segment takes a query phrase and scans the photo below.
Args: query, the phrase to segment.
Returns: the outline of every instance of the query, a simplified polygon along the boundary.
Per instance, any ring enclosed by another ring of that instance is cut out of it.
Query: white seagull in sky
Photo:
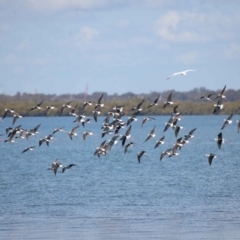
[[[167,80],[175,76],[180,75],[186,75],[188,72],[195,71],[197,70],[187,70],[183,71],[174,73],[167,78]]]

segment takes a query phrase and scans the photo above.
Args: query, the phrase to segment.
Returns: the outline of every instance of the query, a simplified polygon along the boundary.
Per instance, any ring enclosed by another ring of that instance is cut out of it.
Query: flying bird
[[[238,134],[240,131],[240,120],[235,121],[238,123]]]
[[[222,136],[222,132],[221,132],[218,134],[218,138],[214,139],[217,141],[217,145],[220,150],[222,144],[224,141],[224,140]]]
[[[42,110],[42,107],[41,106],[44,101],[41,101],[41,102],[34,106],[29,110],[29,112],[35,109]]]
[[[52,134],[50,134],[44,138],[39,140],[39,146],[41,146],[43,142],[46,142],[47,146],[49,146],[49,142],[53,139]]]
[[[145,153],[144,149],[143,151],[139,152],[137,156],[138,162],[140,163],[141,158]]]
[[[22,152],[22,153],[26,152],[30,150],[30,151],[34,149],[35,147],[36,146],[32,146],[30,147],[26,147]]]
[[[16,110],[10,109],[5,109],[5,113],[4,111],[2,118],[3,120],[9,113],[14,114],[18,114],[14,111]]]
[[[38,133],[38,130],[41,125],[40,123],[39,125],[38,125],[32,129],[26,132],[26,138],[28,141],[29,136],[33,136]]]
[[[122,136],[120,140],[122,141],[122,146],[124,146],[126,139],[128,139],[132,136],[130,135],[131,131],[131,125],[130,125],[125,134],[125,135]]]
[[[92,135],[94,134],[90,131],[86,131],[84,132],[83,133],[83,139],[86,140],[86,138],[88,135]]]
[[[160,156],[160,162],[162,160],[164,156],[172,154],[171,153],[172,149],[168,149],[164,151],[163,151],[161,155]]]
[[[13,116],[13,120],[12,125],[14,125],[16,121],[20,118],[21,118],[25,117],[17,113],[16,112]]]
[[[216,155],[211,153],[210,154],[206,154],[206,155],[208,158],[209,165],[211,166],[213,159],[216,158]]]
[[[47,106],[46,109],[46,115],[48,116],[51,110],[57,109],[55,106],[51,105],[49,106]]]
[[[212,101],[211,96],[217,95],[214,93],[210,93],[212,94],[208,94],[207,96],[201,96],[200,99],[204,99],[210,101]]]
[[[184,76],[188,74],[186,73],[193,71],[197,71],[195,70],[187,70],[183,71],[174,73],[167,78],[167,80],[178,75],[183,75]]]
[[[150,138],[155,137],[155,132],[156,126],[154,126],[154,127],[148,135],[148,136],[145,141],[145,142],[149,140]]]
[[[174,125],[174,127],[173,127],[175,130],[174,129],[175,137],[177,137],[180,130],[181,129],[184,127],[178,125]]]
[[[52,134],[52,135],[58,132],[60,132],[64,131],[63,128],[65,127],[62,127],[54,129],[53,133]]]
[[[167,106],[171,104],[171,105],[175,102],[172,102],[171,98],[172,100],[172,91],[168,96],[166,103],[165,101],[163,107],[164,108]]]
[[[95,121],[96,123],[97,121],[97,116],[102,113],[101,112],[100,110],[94,110],[93,113],[93,117]]]
[[[225,95],[224,94],[226,89],[226,85],[225,85],[221,92],[218,94],[217,95],[215,99],[219,98],[223,99],[223,98],[227,99]]]
[[[142,120],[142,125],[140,126],[144,127],[143,126],[146,122],[147,121],[151,120],[155,120],[155,118],[149,117],[144,117],[143,122]]]
[[[214,108],[215,107],[213,111],[213,114],[217,114],[223,109],[224,105],[222,103],[222,98],[219,98],[218,102],[216,103],[218,104],[214,104]]]
[[[83,102],[83,111],[88,107],[86,106],[91,106],[92,104],[92,102],[90,101],[85,101],[87,102]]]
[[[76,130],[78,130],[76,129],[80,127],[78,126],[77,126],[73,128],[72,129],[68,134],[69,138],[72,140],[73,135],[74,136],[77,136]]]
[[[69,164],[68,166],[62,167],[62,172],[63,174],[65,170],[68,169],[72,168],[74,166],[78,166],[75,164]]]
[[[164,140],[165,136],[161,137],[156,143],[154,149],[158,147],[159,145],[164,144]]]
[[[134,113],[133,113],[131,117],[128,117],[127,123],[126,124],[127,126],[131,124],[133,121],[137,121],[138,119],[137,118],[137,114],[139,114],[139,111],[138,111]]]
[[[102,94],[98,100],[98,101],[95,105],[95,109],[102,107],[104,107],[104,104],[102,103],[101,102],[104,94],[102,92]]]
[[[53,170],[55,175],[56,175],[57,171],[59,167],[62,167],[62,164],[58,162],[58,159],[56,159],[52,164],[51,168],[48,168],[48,170]]]
[[[172,127],[173,126],[174,116],[171,116],[168,122],[164,124],[166,124],[166,125],[163,131],[163,132],[167,131],[167,129],[171,126]]]
[[[67,102],[67,103],[62,105],[62,106],[60,111],[61,115],[66,108],[72,109],[73,108],[70,104],[75,101],[71,101]]]
[[[227,125],[232,123],[232,121],[233,113],[231,113],[227,119],[224,119],[224,122],[222,127],[221,130],[225,128]]]
[[[190,138],[193,138],[195,136],[193,134],[197,128],[192,129],[191,132],[190,130],[188,134],[184,136],[184,139],[187,140]]]
[[[154,102],[150,104],[147,108],[149,108],[153,106],[157,106],[158,104],[158,100],[159,102],[160,94],[154,101]]]
[[[137,106],[132,108],[131,111],[135,111],[135,110],[139,112],[143,110],[141,107],[143,103],[145,100],[146,99],[142,99],[142,100]]]
[[[129,147],[133,146],[134,144],[134,142],[129,142],[125,147],[124,151],[125,155]]]

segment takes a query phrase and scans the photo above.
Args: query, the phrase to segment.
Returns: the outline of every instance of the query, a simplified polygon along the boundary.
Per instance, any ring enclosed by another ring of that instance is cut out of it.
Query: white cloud
[[[122,19],[117,22],[117,26],[121,28],[125,28],[129,26],[129,20],[126,19]]]
[[[231,43],[225,50],[225,52],[224,52],[226,57],[231,59],[234,58],[240,59],[240,44],[235,43]]]
[[[99,32],[95,29],[88,26],[83,26],[85,27],[82,27],[75,37],[75,38],[77,45],[87,44],[87,45],[89,44],[98,36]]]
[[[240,19],[238,14],[232,15],[226,15],[219,13],[206,13],[188,12],[186,11],[182,12],[174,11],[170,11],[160,17],[157,21],[155,26],[155,30],[156,34],[164,40],[172,42],[203,42],[215,40],[230,39],[234,37],[237,33],[239,36],[239,29]]]
[[[0,25],[0,31],[3,32],[7,31],[11,28],[10,27],[8,24],[2,23]]]
[[[1,59],[0,58],[0,63],[3,64],[11,65],[15,64],[19,62],[19,58],[14,54],[12,53],[10,53],[6,55]]]
[[[112,5],[123,1],[121,0],[24,0],[25,5],[26,5],[31,8],[40,12],[46,12],[59,11],[69,9],[78,9],[87,10],[92,9],[105,7],[109,5]]]
[[[187,52],[178,56],[178,60],[186,65],[188,65],[195,64],[197,60],[198,62],[199,58],[199,55],[197,51],[191,51]]]
[[[93,50],[94,48],[95,47],[100,45],[100,43],[98,41],[96,46],[96,42],[95,40],[97,39],[99,35],[99,31],[96,29],[88,26],[84,26],[82,27],[74,33],[66,38],[62,40],[60,40],[59,45],[61,45],[65,47],[74,51],[74,52],[77,50],[83,51],[88,50]]]
[[[21,41],[16,47],[17,50],[20,51],[25,51],[31,49],[31,41],[30,43],[29,39],[25,39]]]

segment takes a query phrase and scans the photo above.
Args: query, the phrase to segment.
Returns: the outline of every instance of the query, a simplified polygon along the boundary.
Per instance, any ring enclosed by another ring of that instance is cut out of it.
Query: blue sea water
[[[197,128],[192,139],[179,150],[179,155],[170,158],[166,155],[161,162],[159,157],[163,151],[172,147],[177,138],[171,128],[163,132],[164,127],[170,116],[155,116],[155,120],[149,121],[141,128],[143,117],[139,117],[137,121],[132,123],[131,139],[126,140],[136,142],[125,155],[120,141],[114,145],[108,154],[99,158],[93,154],[102,141],[112,139],[112,134],[101,137],[103,117],[99,117],[97,123],[92,119],[90,123],[77,129],[78,136],[70,140],[67,133],[76,125],[73,117],[30,117],[19,119],[15,125],[19,125],[28,130],[40,124],[39,133],[27,139],[15,139],[15,143],[3,142],[7,138],[5,132],[6,127],[12,126],[12,117],[7,118],[0,122],[0,154],[0,204],[0,239],[137,239],[240,239],[240,160],[239,156],[240,144],[240,136],[237,132],[237,123],[239,116],[233,116],[233,123],[227,126],[222,131],[225,141],[219,150],[215,140],[226,116],[183,116],[179,124],[184,127],[180,131],[178,137],[182,137],[194,128]],[[47,169],[57,157],[64,166],[73,163],[78,165],[66,170],[62,175],[61,168],[56,175]],[[44,142],[40,148],[37,142],[58,127],[64,127],[65,132],[57,132],[48,147]],[[154,126],[156,126],[156,137],[144,142],[147,136]],[[206,154],[211,153],[218,155],[210,167]],[[156,140],[165,135],[165,143],[154,150]],[[90,130],[94,133],[84,141],[81,134],[86,130]],[[138,164],[137,155],[142,150],[147,151]],[[23,153],[24,147],[36,146],[34,150]],[[120,130],[119,134],[125,134],[126,128]]]

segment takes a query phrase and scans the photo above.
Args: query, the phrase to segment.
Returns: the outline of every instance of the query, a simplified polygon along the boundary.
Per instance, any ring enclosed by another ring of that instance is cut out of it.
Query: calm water
[[[180,138],[197,126],[194,136],[179,152],[179,156],[171,157],[166,156],[162,161],[159,160],[161,152],[173,146],[176,140],[172,128],[163,133],[164,127],[170,116],[162,116],[148,122],[141,128],[142,117],[136,122],[132,123],[132,140],[136,143],[125,155],[120,142],[113,146],[111,152],[105,156],[97,157],[92,154],[104,139],[111,139],[112,135],[101,136],[101,125],[104,118],[100,117],[97,124],[92,120],[85,128],[81,127],[77,130],[78,136],[71,141],[66,133],[75,126],[73,117],[40,117],[19,119],[15,125],[22,124],[22,128],[29,129],[41,123],[38,134],[28,139],[16,139],[16,143],[5,143],[5,128],[11,126],[13,118],[7,118],[0,122],[0,134],[2,134],[0,144],[0,204],[0,239],[169,239],[240,239],[240,160],[239,156],[240,144],[240,136],[237,132],[237,126],[236,122],[240,117],[233,116],[233,124],[229,125],[222,131],[225,142],[219,151],[215,140],[226,116],[183,116],[179,123],[183,126],[179,133]],[[54,172],[46,170],[57,157],[64,166],[73,163],[79,165],[68,170],[63,175],[60,170],[55,177]],[[67,132],[57,132],[49,147],[44,144],[38,148],[38,140],[53,132],[56,127],[63,127]],[[156,137],[144,142],[148,134],[156,124]],[[156,140],[165,135],[165,144],[154,150]],[[213,160],[212,166],[209,166],[206,154],[212,152],[218,157]],[[84,141],[81,134],[86,130],[91,130],[94,134]],[[146,151],[139,164],[137,160],[137,153],[142,150]],[[31,146],[37,146],[34,150],[21,154],[24,148]],[[121,130],[120,134],[125,134],[126,128]]]

